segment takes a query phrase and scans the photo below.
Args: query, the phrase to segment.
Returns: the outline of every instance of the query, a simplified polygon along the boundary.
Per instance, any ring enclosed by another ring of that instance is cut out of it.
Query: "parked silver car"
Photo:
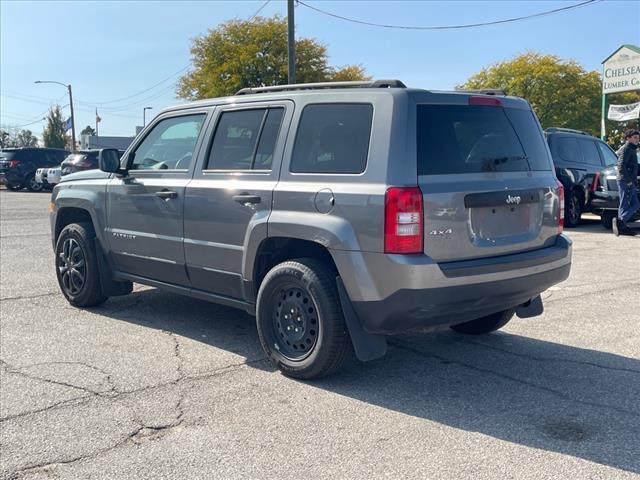
[[[133,281],[239,308],[256,315],[260,339],[265,352],[285,374],[300,378],[315,378],[338,370],[351,347],[362,361],[385,354],[387,334],[446,326],[467,334],[489,333],[505,325],[513,316],[532,317],[542,313],[541,292],[569,277],[572,242],[562,234],[564,209],[562,186],[558,183],[543,132],[529,104],[523,99],[486,93],[438,92],[406,88],[400,81],[384,81],[297,85],[240,90],[234,97],[205,100],[165,110],[148,125],[119,160],[115,149],[100,152],[100,169],[68,175],[53,189],[51,222],[59,286],[71,304],[82,307],[96,305],[111,295],[130,293]]]

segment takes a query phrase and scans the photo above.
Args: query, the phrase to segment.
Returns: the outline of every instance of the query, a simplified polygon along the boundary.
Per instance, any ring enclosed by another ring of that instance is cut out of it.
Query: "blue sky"
[[[34,85],[34,80],[54,80],[72,84],[77,128],[93,125],[96,106],[102,119],[99,132],[104,135],[133,135],[135,126],[142,124],[142,107],[153,106],[148,118],[167,106],[182,102],[174,97],[176,73],[189,65],[191,39],[232,18],[248,19],[264,4],[264,0],[227,1],[55,2],[18,2],[1,0],[0,5],[0,124],[5,127],[37,122],[26,127],[40,135],[44,122],[37,120],[53,103],[68,104],[66,90],[60,85]],[[626,43],[640,44],[640,1],[600,1],[582,7],[553,15],[510,24],[462,30],[436,31],[413,31],[384,29],[349,23],[317,13],[300,4],[296,8],[296,37],[313,37],[328,46],[331,64],[337,66],[360,62],[373,78],[399,78],[410,86],[435,89],[451,89],[485,66],[527,51],[536,51],[576,60],[589,70],[601,70],[601,61],[620,45]],[[447,1],[332,1],[304,0],[309,4],[340,15],[378,23],[405,25],[448,25],[489,21],[531,14],[575,4],[581,1]],[[261,16],[286,15],[286,1],[272,0],[260,12]],[[143,94],[134,95],[167,79]]]

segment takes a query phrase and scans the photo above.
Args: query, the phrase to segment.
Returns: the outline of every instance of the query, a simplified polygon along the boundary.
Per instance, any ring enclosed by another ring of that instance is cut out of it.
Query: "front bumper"
[[[364,330],[369,333],[391,334],[411,330],[458,324],[500,311],[516,307],[534,298],[553,285],[565,280],[570,274],[572,246],[571,242],[566,236],[560,236],[554,246],[535,251],[477,260],[438,264],[425,256],[388,255],[362,252],[331,252],[333,256],[356,314]]]
[[[9,171],[0,172],[0,184],[7,185],[7,184],[12,185],[22,185],[25,179],[24,176],[18,173]]]

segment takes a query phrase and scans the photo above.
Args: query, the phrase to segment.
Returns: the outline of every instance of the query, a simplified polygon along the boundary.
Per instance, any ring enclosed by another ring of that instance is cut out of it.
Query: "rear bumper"
[[[0,184],[7,185],[7,184],[14,185],[22,185],[25,180],[25,176],[15,172],[7,171],[3,171],[5,172],[0,172]]]
[[[356,263],[349,266],[343,263],[356,252],[332,252],[355,312],[364,330],[370,333],[392,334],[410,330],[457,324],[507,309],[516,307],[532,299],[553,285],[563,281],[570,275],[572,243],[566,236],[560,236],[554,246],[535,251],[486,259],[438,264],[425,256],[411,256],[391,255],[357,252]]]

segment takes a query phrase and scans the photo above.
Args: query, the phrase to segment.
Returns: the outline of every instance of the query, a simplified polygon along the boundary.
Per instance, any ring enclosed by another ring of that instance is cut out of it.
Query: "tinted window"
[[[260,137],[254,161],[253,169],[266,170],[271,169],[273,156],[284,112],[283,108],[269,110]]]
[[[476,173],[480,172],[546,170],[550,169],[547,151],[538,127],[530,111],[510,111],[508,117],[505,109],[491,106],[443,105],[418,105],[417,128],[418,173],[422,175]]]
[[[556,151],[561,160],[568,162],[583,163],[582,157],[577,140],[571,137],[559,137],[555,139],[556,147]]]
[[[225,112],[220,117],[215,133],[207,164],[207,169],[228,170],[270,170],[273,162],[273,155],[284,113],[284,108],[274,108],[272,109],[259,109]]]
[[[135,157],[130,169],[135,170],[144,170],[189,169],[193,158],[194,149],[198,138],[199,133],[205,118],[205,114],[199,114],[165,119],[156,124],[135,151]]]
[[[266,109],[256,109],[248,110],[224,112],[219,119],[207,165],[207,169],[236,170],[242,170],[251,169],[252,162],[262,123]]]
[[[309,105],[303,110],[293,150],[290,171],[296,173],[327,173],[350,174],[362,173],[366,168],[373,111],[373,107],[368,104],[324,104],[322,105]]]
[[[591,140],[579,140],[580,148],[584,162],[591,165],[602,166],[601,162],[595,142]]]
[[[602,142],[598,141],[596,143],[601,154],[605,165],[608,166],[612,165],[616,165],[618,160],[617,156],[614,152],[609,146]]]

